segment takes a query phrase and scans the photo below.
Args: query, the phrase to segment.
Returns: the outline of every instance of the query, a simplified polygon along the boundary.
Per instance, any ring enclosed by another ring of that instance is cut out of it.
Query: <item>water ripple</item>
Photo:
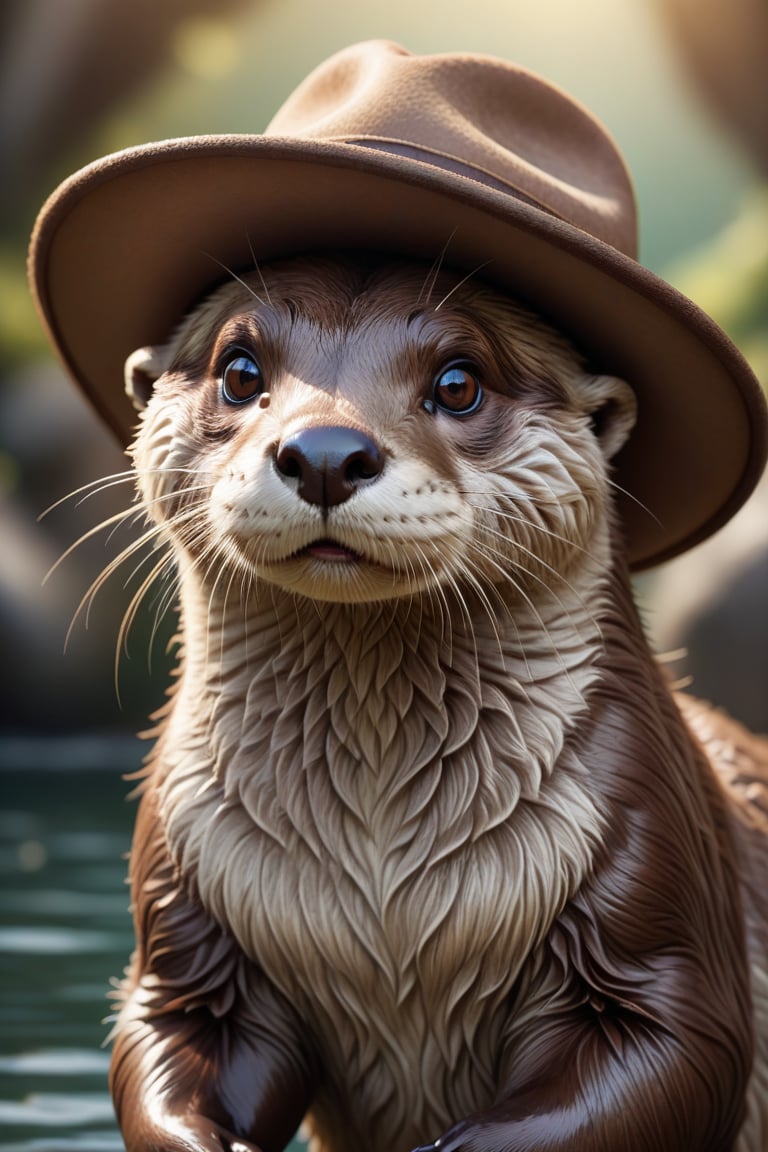
[[[3,1152],[71,1152],[120,1152],[124,1152],[124,1146],[119,1136],[113,1131],[91,1131],[72,1136],[42,1137],[2,1144]]]
[[[0,1057],[0,1073],[15,1075],[23,1075],[68,1076],[102,1074],[108,1070],[110,1058],[108,1052],[88,1049],[68,1048],[64,1049],[47,1049]]]
[[[110,952],[114,949],[114,937],[109,933],[62,927],[10,926],[0,928],[0,953],[19,953],[39,955],[55,955]]]
[[[96,1122],[113,1121],[113,1110],[109,1095],[81,1093],[77,1094],[35,1093],[20,1101],[0,1100],[0,1123],[20,1125],[26,1124],[51,1126],[70,1125],[79,1127]]]

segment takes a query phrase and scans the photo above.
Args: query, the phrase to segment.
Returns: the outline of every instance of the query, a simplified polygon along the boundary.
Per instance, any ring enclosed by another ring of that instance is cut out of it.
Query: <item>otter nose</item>
[[[368,436],[358,429],[341,426],[315,426],[302,429],[281,442],[277,450],[275,461],[278,472],[285,478],[298,478],[298,494],[308,503],[327,508],[344,503],[363,482],[375,479],[383,470],[384,458],[377,444]]]

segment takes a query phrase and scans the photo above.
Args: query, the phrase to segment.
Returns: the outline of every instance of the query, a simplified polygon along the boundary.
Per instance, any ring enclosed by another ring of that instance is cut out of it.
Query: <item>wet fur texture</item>
[[[536,1152],[758,1152],[768,1145],[768,857],[765,743],[693,702],[673,698],[650,653],[634,607],[611,501],[610,461],[631,429],[634,401],[625,383],[589,371],[566,341],[506,298],[444,271],[339,259],[287,261],[230,282],[199,307],[164,348],[140,350],[129,364],[130,385],[145,407],[133,452],[141,499],[177,570],[182,660],[144,780],[130,867],[137,946],[123,986],[114,1037],[112,1091],[128,1149],[277,1150],[304,1119],[322,1152]],[[348,428],[376,443],[383,465],[339,502],[302,498],[299,480],[277,465],[281,445],[305,429]],[[435,404],[434,380],[455,362],[469,367],[483,389],[478,409],[457,416]],[[221,374],[235,347],[260,365],[264,390],[240,406],[222,398]]]

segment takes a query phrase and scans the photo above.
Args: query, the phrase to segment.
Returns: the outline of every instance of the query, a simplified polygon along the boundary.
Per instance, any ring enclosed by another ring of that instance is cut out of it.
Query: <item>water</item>
[[[4,743],[0,751],[0,1147],[7,1152],[122,1152],[123,1146],[113,1115],[107,1084],[109,1053],[104,1046],[108,1031],[110,981],[121,975],[133,945],[125,862],[135,809],[120,773],[138,767],[143,749],[133,742]],[[41,767],[54,760],[56,769]]]

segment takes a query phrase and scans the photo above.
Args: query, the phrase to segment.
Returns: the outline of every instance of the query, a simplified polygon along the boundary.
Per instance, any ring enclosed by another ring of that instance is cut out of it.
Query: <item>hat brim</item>
[[[630,563],[636,570],[666,560],[708,537],[740,507],[758,480],[766,457],[766,408],[761,389],[740,353],[717,326],[688,299],[633,260],[587,234],[522,200],[434,166],[353,144],[256,136],[193,137],[135,148],[98,161],[66,181],[43,207],[31,242],[31,287],[55,348],[87,397],[125,445],[137,417],[123,389],[123,361],[138,347],[164,341],[186,311],[230,270],[238,272],[258,261],[310,251],[361,248],[434,260],[448,243],[446,264],[470,271],[482,265],[482,277],[514,294],[568,333],[601,371],[620,375],[634,387],[638,400],[638,425],[615,461],[614,477]]]

